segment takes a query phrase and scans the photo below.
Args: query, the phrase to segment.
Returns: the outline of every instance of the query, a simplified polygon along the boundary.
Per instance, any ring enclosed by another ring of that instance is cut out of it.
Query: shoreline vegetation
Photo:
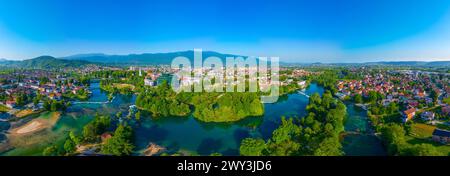
[[[81,156],[85,155],[90,156],[96,155],[97,156],[101,155],[112,156],[120,156],[131,155],[135,147],[133,144],[133,128],[125,122],[119,122],[109,116],[103,115],[96,115],[93,120],[83,127],[81,134],[70,131],[63,142],[62,146],[52,145],[45,148],[42,155],[47,156],[72,156],[77,155]]]

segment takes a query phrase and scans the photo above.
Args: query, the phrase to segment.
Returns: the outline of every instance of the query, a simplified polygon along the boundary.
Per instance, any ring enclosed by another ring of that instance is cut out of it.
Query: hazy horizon
[[[91,55],[95,55],[116,56],[136,55],[149,54],[161,54],[181,52],[194,51],[192,50],[179,50],[181,51],[159,52],[153,52],[135,53],[119,54],[97,53],[84,53],[74,54],[63,56],[56,56],[45,54],[37,56],[30,58],[20,59],[16,59],[6,58],[0,57],[0,59],[4,59],[10,61],[20,61],[32,59],[44,56],[50,56],[59,59],[66,59],[72,57],[76,57],[83,56],[83,57]],[[309,61],[285,61],[281,60],[279,61],[285,63],[290,64],[309,64],[313,63],[332,64],[337,64],[341,63],[343,64],[360,63],[381,62],[443,62],[445,61],[450,62],[450,60],[417,60],[385,60],[379,59],[381,60],[367,61],[363,60],[352,62],[347,61],[337,62],[339,61],[333,62]],[[205,52],[216,52],[222,54],[227,54],[247,57],[249,56],[242,55],[238,53],[226,53],[217,51],[213,51],[207,50],[209,51],[202,51]],[[313,59],[314,61],[314,58],[309,59]]]

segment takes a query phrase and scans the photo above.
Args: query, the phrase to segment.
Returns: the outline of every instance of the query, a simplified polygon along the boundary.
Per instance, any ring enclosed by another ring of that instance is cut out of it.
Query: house
[[[383,106],[387,107],[392,101],[393,103],[393,100],[391,99],[383,99],[382,102]]]
[[[299,83],[298,81],[298,86],[301,86],[299,87],[304,88],[306,84],[306,81],[300,81]]]
[[[105,142],[106,140],[111,138],[112,137],[111,133],[106,132],[102,134],[101,137],[102,142]]]
[[[408,106],[413,107],[418,107],[419,103],[418,101],[414,100],[408,100]]]
[[[438,129],[435,129],[432,134],[432,139],[433,141],[443,143],[443,144],[450,143],[450,131]]]
[[[6,106],[9,108],[15,108],[16,106],[16,102],[13,100],[10,100],[6,101]]]
[[[422,120],[426,121],[430,121],[434,120],[435,115],[434,113],[429,111],[426,111],[422,113],[421,116]]]
[[[416,98],[418,99],[423,98],[426,96],[426,92],[422,90],[416,90],[415,93],[416,94],[415,97]]]
[[[416,110],[415,108],[411,108],[402,112],[403,120],[403,122],[406,122],[412,119],[415,115]]]
[[[147,86],[156,86],[156,82],[150,79],[146,78],[144,80],[144,85]]]
[[[52,93],[48,95],[51,100],[61,100],[62,98],[62,94],[60,93]]]
[[[447,106],[443,106],[442,109],[442,113],[445,115],[450,115],[450,107],[448,104]]]
[[[425,97],[425,102],[426,104],[430,104],[433,103],[433,99],[429,97]]]

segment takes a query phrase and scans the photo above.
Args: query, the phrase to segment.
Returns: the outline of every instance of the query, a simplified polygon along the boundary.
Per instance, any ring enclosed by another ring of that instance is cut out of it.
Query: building
[[[435,129],[433,132],[432,137],[433,141],[438,142],[445,144],[450,143],[450,131],[438,129]]]
[[[302,87],[300,88],[305,88],[306,84],[306,81],[299,81],[298,84],[298,86]]]
[[[430,121],[434,120],[435,115],[434,113],[429,111],[426,111],[422,113],[421,116],[422,120],[426,121]]]
[[[102,142],[106,142],[106,140],[110,139],[112,137],[111,133],[107,132],[106,132],[102,134],[101,137]]]
[[[16,102],[12,100],[8,100],[7,102],[6,100],[6,106],[9,108],[15,108],[16,106]]]
[[[450,115],[450,105],[446,105],[448,106],[443,106],[442,109],[442,113],[445,115]]]
[[[411,108],[407,110],[402,112],[403,120],[403,122],[406,122],[413,119],[415,115],[416,110],[415,108]]]
[[[147,86],[156,86],[156,82],[150,79],[146,78],[144,80],[144,85]]]

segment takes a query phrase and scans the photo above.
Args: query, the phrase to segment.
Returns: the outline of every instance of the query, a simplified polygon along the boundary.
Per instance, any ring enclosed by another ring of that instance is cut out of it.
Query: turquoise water
[[[260,137],[267,139],[272,135],[272,131],[278,127],[282,116],[289,117],[300,117],[304,115],[306,106],[308,102],[308,98],[299,94],[291,94],[280,98],[279,102],[272,104],[265,104],[265,115],[261,117],[251,117],[235,123],[204,123],[199,121],[192,117],[179,117],[155,119],[148,118],[135,128],[137,145],[138,150],[145,148],[149,142],[154,142],[168,148],[169,152],[175,152],[179,150],[185,150],[202,155],[208,155],[217,152],[227,155],[239,155],[238,151],[241,140],[248,137]],[[307,95],[316,92],[323,93],[323,89],[313,83],[306,91]]]
[[[281,96],[277,103],[271,104],[265,104],[265,115],[261,117],[251,117],[235,123],[207,123],[201,122],[192,117],[169,117],[156,119],[144,115],[141,122],[132,124],[135,130],[135,134],[136,156],[151,142],[166,147],[169,153],[181,151],[193,154],[206,155],[218,152],[224,155],[239,155],[239,143],[243,138],[250,137],[261,137],[265,139],[269,138],[273,130],[279,126],[282,116],[289,117],[303,117],[306,113],[305,109],[308,103],[308,97],[297,93]],[[15,148],[3,154],[6,155],[19,155],[23,154],[32,155],[39,155],[46,145],[61,143],[65,138],[70,130],[80,134],[83,126],[90,121],[96,113],[103,114],[108,113],[112,116],[121,110],[125,116],[128,112],[129,106],[134,104],[136,96],[132,95],[117,95],[112,103],[104,104],[73,104],[61,117],[55,126],[44,133],[35,134],[45,139],[52,137],[51,140],[43,140],[39,144],[27,146],[15,146]],[[365,116],[361,115],[359,111],[354,111],[349,107],[350,118],[347,122],[346,128],[353,130],[360,127]],[[356,143],[370,144],[364,150],[373,153],[371,143],[364,142],[370,137],[362,136],[352,138],[346,137],[344,141],[344,149],[349,149],[359,145],[353,145]],[[108,94],[100,90],[98,82],[91,85],[92,96],[87,102],[105,102],[108,98]],[[308,96],[318,91],[321,95],[325,90],[315,84],[311,84],[305,91]]]
[[[346,103],[348,116],[347,116],[345,124],[345,131],[350,134],[345,135],[342,142],[344,151],[346,155],[355,156],[369,156],[386,155],[386,152],[381,142],[377,137],[373,135],[373,130],[368,122],[367,112],[361,108],[357,107],[350,103]]]

